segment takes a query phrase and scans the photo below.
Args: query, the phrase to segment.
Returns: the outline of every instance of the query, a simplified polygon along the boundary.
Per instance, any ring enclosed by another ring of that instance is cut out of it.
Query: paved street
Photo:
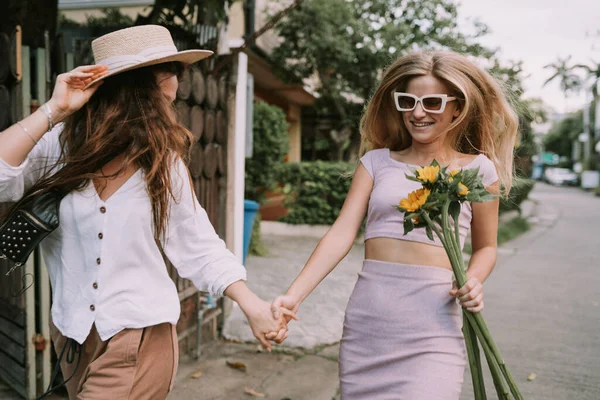
[[[486,285],[486,308],[484,315],[510,369],[527,400],[596,400],[600,398],[600,199],[575,188],[557,188],[537,183],[532,198],[541,201],[535,228],[502,249],[499,263]],[[463,399],[472,399],[470,378],[466,373]],[[536,373],[536,379],[528,383],[526,377],[532,373]],[[490,381],[488,388],[494,391]]]

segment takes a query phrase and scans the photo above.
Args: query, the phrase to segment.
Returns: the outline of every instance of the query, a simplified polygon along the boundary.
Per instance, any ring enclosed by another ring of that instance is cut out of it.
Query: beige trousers
[[[94,324],[88,337],[81,347],[81,358],[76,371],[77,355],[72,363],[67,363],[66,353],[61,362],[61,369],[65,380],[74,373],[73,377],[66,385],[70,399],[85,400],[126,400],[165,400],[174,383],[178,362],[178,344],[175,326],[168,323],[164,323],[140,329],[125,329],[106,341],[101,340]],[[51,335],[55,350],[59,355],[67,340],[51,322]]]

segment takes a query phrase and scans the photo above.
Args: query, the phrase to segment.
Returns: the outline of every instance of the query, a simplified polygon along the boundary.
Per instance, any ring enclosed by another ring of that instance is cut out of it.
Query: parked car
[[[544,180],[549,183],[553,185],[570,185],[577,186],[579,181],[578,175],[572,171],[566,168],[547,168],[544,173]]]

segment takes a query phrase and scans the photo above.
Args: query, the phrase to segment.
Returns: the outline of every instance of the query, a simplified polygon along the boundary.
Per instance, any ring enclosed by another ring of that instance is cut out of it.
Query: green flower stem
[[[463,332],[465,339],[466,347],[471,373],[474,391],[474,396],[475,400],[486,400],[485,384],[483,378],[481,362],[477,338],[474,330],[469,321],[463,315]]]
[[[485,341],[481,341],[484,348],[484,353],[493,379],[493,383],[500,400],[508,399],[508,391],[505,386],[500,368],[489,347]],[[460,234],[458,221],[453,219],[454,231],[454,235],[451,234],[450,223],[447,213],[445,215],[446,227],[448,231],[447,236],[453,238],[453,246],[459,262],[459,269],[464,272],[465,284],[468,279],[460,245]],[[474,346],[478,346],[478,340],[476,334],[475,328],[471,323],[467,316],[469,311],[463,309],[463,332],[468,332],[470,335],[465,334],[465,341],[474,340]],[[477,385],[483,385],[483,381],[476,383],[476,379],[483,376],[480,359],[478,356],[479,369],[474,372],[472,371],[472,375],[474,390],[477,390]]]
[[[515,398],[519,400],[523,398],[501,355],[498,347],[492,337],[481,313],[473,313],[469,311],[466,311],[466,315],[473,318],[475,320],[474,325],[476,324],[475,328],[479,327],[481,332],[479,338],[483,346],[487,345],[493,354],[496,361],[509,386],[511,392]],[[442,218],[448,230],[444,232],[450,232],[448,213],[449,201],[442,209]],[[455,235],[450,234],[446,234],[446,237],[453,237],[454,239],[455,249],[459,247],[459,238],[456,234],[458,231],[456,228],[457,223],[455,222]],[[461,268],[453,268],[456,269],[460,269],[460,273],[464,278],[466,283],[467,278],[463,260]],[[461,288],[464,283],[461,284],[457,276],[457,281]],[[458,257],[462,260],[462,254]]]
[[[482,334],[479,338],[483,345],[488,345],[493,354],[496,361],[509,386],[511,392],[516,399],[521,400],[522,396],[500,353],[500,352],[491,335],[481,313],[473,313],[466,311],[466,316],[472,316],[480,329]],[[451,234],[448,212],[450,201],[448,200],[443,204],[442,211],[442,220],[444,223],[444,231],[446,238],[454,239],[453,243],[457,260],[461,267],[452,269],[460,269],[459,274],[465,280],[462,284],[457,276],[457,280],[460,288],[468,280],[464,266],[464,260],[459,249],[458,251],[460,241],[459,230],[457,221],[454,221],[454,235]]]
[[[524,398],[521,393],[515,381],[507,367],[503,361],[500,365],[500,368],[505,376],[512,394],[517,400],[523,400]]]
[[[462,248],[460,248],[460,232],[459,230],[460,228],[458,220],[454,220],[454,234],[455,240],[459,248],[459,252],[462,270],[467,271],[467,268],[465,268],[464,258],[462,256]],[[462,207],[462,202],[461,205]]]
[[[448,210],[450,202],[448,201],[442,205],[442,212],[441,225],[445,241],[442,241],[450,259],[458,287],[462,287],[467,281],[466,273],[464,267],[464,262],[458,244],[449,223]],[[489,346],[482,344],[494,382],[500,400],[505,399],[504,392],[508,393],[504,386],[500,369],[493,360],[494,355],[490,352]],[[473,363],[471,360],[475,355],[468,354],[470,364],[474,390],[476,400],[480,399],[482,389],[485,397],[485,388],[482,381],[483,371],[479,356]],[[467,310],[463,310],[463,332],[468,332],[465,336],[465,341],[468,353],[471,346],[471,352],[476,348],[478,354],[477,333],[477,328],[466,318]],[[436,234],[440,235],[440,231],[436,229]],[[468,334],[472,332],[472,336]]]
[[[450,204],[450,200],[446,200],[442,206],[442,229],[447,240],[449,239],[450,243],[448,247],[450,247],[452,251],[451,263],[459,288],[461,288],[468,280],[464,266],[464,260],[462,256],[461,250],[459,245],[460,241],[457,242],[450,225],[448,212]]]
[[[468,318],[478,338],[481,342],[493,376],[496,377],[499,371],[504,376],[514,397],[518,400],[524,399],[523,398],[503,359],[500,354],[499,350],[492,338],[488,328],[480,313],[472,313],[465,310],[465,314]],[[433,222],[427,213],[423,213],[424,219],[440,239],[450,259],[457,282],[458,286],[461,287],[466,283],[467,278],[462,259],[462,255],[459,248],[459,239],[453,234],[457,231],[455,226],[454,232],[451,229],[448,216],[448,211],[450,202],[448,199],[442,206],[442,222],[441,226],[443,234]],[[506,390],[501,379],[493,379],[497,389],[500,383],[503,392]]]
[[[510,400],[509,391],[504,383],[503,373],[502,372],[498,361],[486,340],[480,340],[492,377],[494,385],[499,398],[499,400]],[[472,318],[473,313],[471,313],[465,310],[463,315],[467,318],[465,322],[471,326],[478,337],[481,338],[483,335],[480,328]]]
[[[519,390],[502,357],[499,350],[490,333],[486,323],[480,313],[472,313],[467,311],[466,315],[469,318],[473,325],[483,346],[488,346],[492,354],[507,382],[511,392],[516,400],[523,400],[523,397]]]

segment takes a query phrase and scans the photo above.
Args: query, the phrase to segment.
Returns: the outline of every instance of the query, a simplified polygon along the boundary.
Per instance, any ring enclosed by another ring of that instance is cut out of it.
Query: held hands
[[[85,87],[92,81],[105,75],[108,71],[108,67],[101,65],[89,65],[78,67],[69,72],[58,75],[51,99],[48,101],[53,113],[53,119],[55,123],[59,122],[67,116],[78,110],[87,102],[103,81],[99,81],[89,87]]]
[[[300,301],[294,297],[287,295],[279,296],[272,302],[271,308],[275,319],[283,318],[285,322],[285,329],[281,329],[278,331],[273,331],[266,334],[266,338],[274,341],[277,343],[282,343],[287,337],[287,324],[293,319],[298,320],[295,314],[298,310],[300,305]]]
[[[254,336],[260,341],[264,348],[270,352],[272,348],[270,340],[280,343],[287,337],[287,323],[292,319],[298,319],[294,313],[285,308],[275,309],[268,302],[258,299],[253,304],[243,310],[250,324]]]
[[[483,287],[481,282],[476,277],[470,277],[460,290],[457,287],[456,281],[453,282],[453,287],[449,294],[457,298],[461,306],[469,311],[474,313],[479,312],[484,309],[483,296]]]

